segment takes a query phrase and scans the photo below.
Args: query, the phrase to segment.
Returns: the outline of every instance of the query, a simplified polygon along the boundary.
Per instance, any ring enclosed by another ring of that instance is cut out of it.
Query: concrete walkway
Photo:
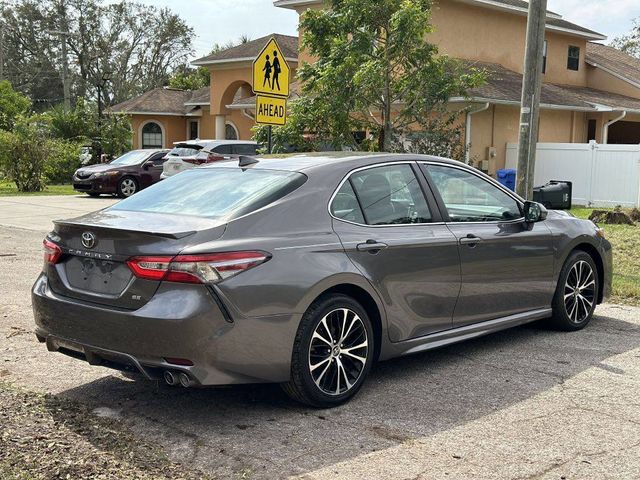
[[[85,195],[64,195],[60,196],[16,196],[0,197],[0,226],[39,231],[50,231],[53,225],[52,220],[71,218],[105,208],[117,202],[117,198],[108,196],[96,198],[89,197]]]

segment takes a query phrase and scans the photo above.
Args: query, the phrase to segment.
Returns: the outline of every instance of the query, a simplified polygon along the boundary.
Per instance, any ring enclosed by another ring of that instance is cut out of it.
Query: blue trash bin
[[[515,191],[516,185],[516,169],[501,169],[497,171],[497,178],[498,182],[513,191]]]

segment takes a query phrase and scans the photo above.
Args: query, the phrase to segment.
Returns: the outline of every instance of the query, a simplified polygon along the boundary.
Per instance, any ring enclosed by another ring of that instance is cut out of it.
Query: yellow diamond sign
[[[284,125],[286,122],[286,98],[270,97],[261,95],[257,95],[256,102],[256,123],[270,125]]]
[[[287,98],[289,95],[289,90],[290,68],[282,52],[275,39],[271,38],[255,60],[253,64],[253,90],[255,94],[260,94]]]

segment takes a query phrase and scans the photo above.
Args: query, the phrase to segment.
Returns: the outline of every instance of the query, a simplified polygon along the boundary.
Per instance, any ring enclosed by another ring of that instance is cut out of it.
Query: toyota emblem
[[[94,234],[90,232],[84,232],[81,238],[82,244],[85,248],[89,249],[93,248],[96,244],[96,238]]]

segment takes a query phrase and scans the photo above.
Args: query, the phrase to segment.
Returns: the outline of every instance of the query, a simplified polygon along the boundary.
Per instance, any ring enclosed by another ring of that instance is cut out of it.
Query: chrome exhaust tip
[[[178,378],[181,386],[186,388],[190,386],[191,386],[192,382],[190,378],[186,373],[182,372],[178,375]]]
[[[167,384],[173,386],[177,384],[178,380],[173,372],[166,370],[163,374],[164,379]]]

